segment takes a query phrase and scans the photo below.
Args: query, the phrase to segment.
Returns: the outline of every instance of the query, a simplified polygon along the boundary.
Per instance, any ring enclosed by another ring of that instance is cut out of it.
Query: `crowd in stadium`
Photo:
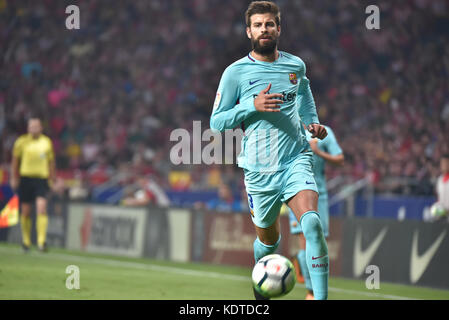
[[[172,1],[116,1],[113,6],[107,1],[79,2],[81,22],[79,31],[65,28],[65,1],[48,0],[19,2],[0,0],[0,47],[2,51],[0,65],[0,161],[7,169],[14,140],[26,130],[26,119],[31,114],[39,114],[43,119],[46,133],[52,138],[61,175],[83,177],[85,185],[93,186],[112,180],[125,184],[142,175],[150,175],[165,189],[203,190],[216,188],[223,182],[237,190],[243,186],[243,173],[236,165],[173,165],[170,161],[170,133],[177,128],[192,129],[193,121],[201,121],[203,131],[207,129],[217,86],[224,68],[252,50],[245,33],[244,13],[247,1],[194,0]],[[449,29],[448,4],[445,0],[377,1],[380,8],[380,30],[368,30],[365,25],[366,14],[364,1],[320,1],[278,1],[282,11],[280,49],[300,56],[305,62],[321,122],[332,127],[345,153],[346,162],[343,168],[329,168],[329,178],[341,175],[350,182],[369,176],[378,192],[403,194],[433,195],[435,180],[439,173],[439,160],[442,153],[449,151],[449,44],[447,40]]]

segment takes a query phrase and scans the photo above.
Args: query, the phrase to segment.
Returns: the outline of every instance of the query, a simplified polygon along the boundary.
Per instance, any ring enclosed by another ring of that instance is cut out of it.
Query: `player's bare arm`
[[[344,154],[333,155],[320,149],[319,149],[317,144],[318,140],[316,139],[311,139],[309,142],[311,148],[314,153],[330,163],[337,166],[342,166],[344,163]]]
[[[11,168],[11,179],[10,183],[11,187],[13,190],[17,190],[19,182],[19,158],[15,156],[12,157]]]
[[[276,93],[270,94],[269,91],[271,88],[271,82],[266,88],[262,90],[254,100],[254,105],[257,111],[262,112],[280,112],[280,104],[284,101],[275,98],[282,98],[283,96],[282,94]]]
[[[56,184],[56,180],[57,176],[56,175],[56,163],[54,159],[53,159],[49,161],[49,177],[50,187],[53,191],[55,188]]]

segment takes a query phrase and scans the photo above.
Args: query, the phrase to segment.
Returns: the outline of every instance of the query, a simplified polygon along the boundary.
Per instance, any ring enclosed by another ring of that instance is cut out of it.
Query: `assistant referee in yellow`
[[[31,230],[32,226],[31,213],[33,201],[35,202],[37,216],[36,220],[37,240],[38,249],[43,252],[47,251],[46,238],[48,224],[47,205],[47,196],[50,184],[54,185],[56,177],[55,158],[51,139],[42,133],[42,129],[41,119],[34,117],[28,120],[27,129],[28,133],[20,136],[14,143],[11,168],[11,187],[18,192],[20,204],[20,216],[22,235],[22,245],[24,250],[28,251],[31,245]]]

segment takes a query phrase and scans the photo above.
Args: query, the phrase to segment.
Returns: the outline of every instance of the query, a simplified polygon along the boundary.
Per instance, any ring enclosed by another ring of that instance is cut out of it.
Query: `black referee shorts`
[[[36,197],[46,197],[49,190],[48,179],[36,178],[25,177],[21,177],[18,189],[18,193],[20,202],[29,203],[35,201]]]

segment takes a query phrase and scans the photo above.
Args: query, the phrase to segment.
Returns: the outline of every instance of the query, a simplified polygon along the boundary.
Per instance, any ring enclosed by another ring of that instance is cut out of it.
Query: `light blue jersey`
[[[313,153],[313,171],[315,179],[318,189],[320,198],[327,197],[327,190],[325,172],[325,160]],[[343,153],[343,152],[331,128],[324,125],[327,131],[327,135],[323,140],[318,139],[317,146],[320,150],[322,150],[331,155],[335,156]],[[311,141],[311,133],[307,131],[306,133],[307,141]]]
[[[273,62],[265,62],[254,59],[250,54],[227,67],[223,74],[218,88],[210,121],[211,129],[222,131],[226,129],[233,129],[240,125],[245,132],[242,142],[242,149],[238,158],[238,165],[246,170],[256,172],[275,172],[283,170],[303,152],[310,149],[305,136],[305,130],[301,125],[301,121],[307,125],[319,122],[314,101],[306,73],[305,63],[298,57],[285,52],[279,51],[279,58]],[[270,93],[282,93],[283,97],[280,112],[258,112],[254,105],[254,98],[271,83],[272,85]]]

